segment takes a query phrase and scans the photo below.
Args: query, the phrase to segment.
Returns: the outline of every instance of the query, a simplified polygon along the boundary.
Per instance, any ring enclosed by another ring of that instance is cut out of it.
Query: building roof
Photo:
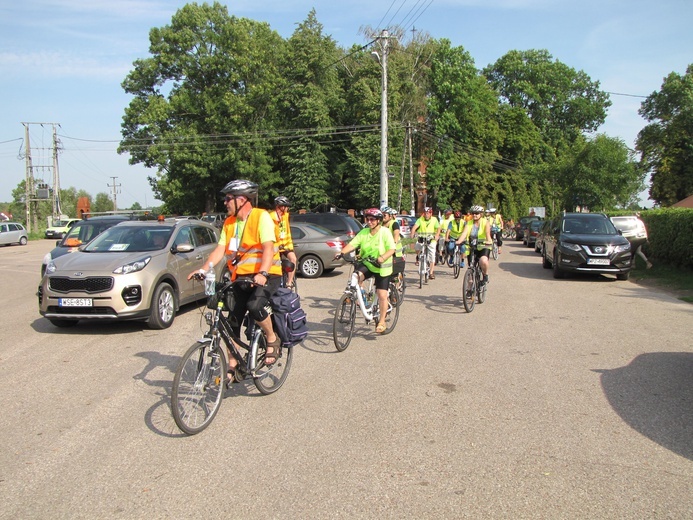
[[[672,207],[674,207],[693,208],[693,195],[691,195],[686,198],[672,205]]]

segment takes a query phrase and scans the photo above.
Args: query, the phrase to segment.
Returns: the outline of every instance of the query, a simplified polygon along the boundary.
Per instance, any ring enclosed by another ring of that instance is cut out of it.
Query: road
[[[41,259],[53,244],[48,240],[0,249],[0,327],[0,432],[0,518],[482,518],[693,518],[693,307],[659,291],[604,277],[553,280],[535,253],[516,242],[507,243],[498,262],[493,262],[487,301],[467,315],[460,302],[461,283],[444,267],[423,290],[409,286],[395,332],[380,338],[362,324],[347,351],[336,353],[331,336],[332,311],[346,282],[346,271],[337,271],[318,280],[299,280],[312,332],[295,354],[293,368],[283,389],[264,398],[250,385],[234,385],[211,427],[195,437],[182,436],[172,420],[168,400],[177,359],[204,331],[200,308],[187,306],[168,330],[154,332],[141,323],[89,323],[58,330],[38,314],[36,296]]]

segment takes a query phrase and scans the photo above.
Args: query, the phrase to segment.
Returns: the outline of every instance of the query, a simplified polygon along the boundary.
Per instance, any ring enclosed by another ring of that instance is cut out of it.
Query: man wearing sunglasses
[[[488,272],[490,248],[492,245],[492,240],[491,227],[488,220],[482,217],[484,210],[482,206],[478,205],[474,205],[469,209],[473,219],[467,223],[461,236],[456,240],[456,244],[459,245],[471,241],[476,241],[476,252],[483,275],[483,284],[488,283]],[[468,249],[469,254],[468,259],[471,265],[472,259],[472,250],[470,246]]]
[[[288,260],[294,264],[294,269],[287,273],[287,283],[288,287],[293,288],[293,282],[295,274],[295,268],[297,265],[297,258],[294,249],[289,220],[289,211],[291,204],[290,200],[285,196],[281,195],[274,198],[275,210],[269,213],[275,224],[275,233],[277,241],[277,246],[281,255],[285,255]]]
[[[237,284],[232,288],[236,304],[232,310],[238,332],[246,312],[250,314],[264,333],[267,341],[265,361],[266,365],[272,365],[280,355],[281,339],[275,334],[270,316],[266,309],[270,298],[280,286],[282,272],[279,254],[274,248],[276,240],[274,222],[267,211],[252,206],[257,197],[258,185],[246,180],[232,180],[220,192],[226,195],[224,199],[228,214],[223,226],[217,248],[209,255],[208,262],[214,265],[225,259],[233,279],[244,279],[251,283],[245,284]],[[228,374],[233,374],[235,367],[230,365]],[[188,276],[188,280],[196,275],[199,271],[195,271]],[[231,355],[230,362],[235,364],[235,360]]]

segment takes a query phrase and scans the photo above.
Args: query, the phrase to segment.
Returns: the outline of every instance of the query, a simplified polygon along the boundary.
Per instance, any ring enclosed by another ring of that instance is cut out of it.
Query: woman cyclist
[[[286,255],[287,259],[294,264],[295,268],[297,265],[297,259],[294,248],[289,221],[289,210],[291,206],[291,201],[286,197],[281,195],[274,198],[275,210],[269,213],[275,224],[275,235],[277,240],[276,245],[279,251],[280,255]],[[293,287],[293,282],[295,274],[295,269],[288,272],[287,281],[287,285],[289,288]]]
[[[360,247],[362,258],[376,258],[378,263],[379,267],[368,261],[364,261],[355,270],[358,274],[360,285],[366,278],[375,277],[376,292],[379,302],[379,321],[376,329],[376,333],[383,333],[386,329],[385,319],[388,308],[388,287],[393,264],[392,259],[396,247],[394,239],[390,230],[382,225],[383,213],[377,208],[371,208],[364,211],[364,216],[367,227],[363,229],[343,248],[341,253],[334,255],[336,259]]]
[[[490,224],[486,218],[482,218],[484,210],[482,206],[478,205],[474,205],[469,209],[473,219],[467,223],[459,239],[455,240],[457,245],[463,244],[469,240],[477,243],[476,252],[483,275],[483,284],[488,283],[488,272],[490,248],[492,245],[492,237]],[[470,246],[468,260],[471,264],[473,260],[471,247]]]

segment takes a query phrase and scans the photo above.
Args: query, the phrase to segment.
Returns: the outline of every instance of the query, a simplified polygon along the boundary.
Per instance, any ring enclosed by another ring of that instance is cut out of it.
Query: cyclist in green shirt
[[[434,240],[440,226],[438,219],[433,216],[433,211],[432,207],[425,207],[423,214],[415,223],[411,230],[411,236],[413,237],[417,232],[421,235],[427,235]],[[424,254],[428,253],[430,270],[430,280],[435,279],[434,272],[436,252],[436,241],[432,240],[429,244],[423,244],[423,248],[421,252]],[[418,266],[418,258],[416,264]]]
[[[389,282],[393,264],[392,257],[395,253],[396,245],[391,231],[382,225],[383,219],[383,213],[377,208],[371,208],[364,211],[366,226],[334,257],[336,258],[360,248],[360,254],[362,258],[376,258],[379,266],[367,261],[362,262],[355,270],[359,276],[359,285],[366,279],[375,276],[376,293],[379,301],[380,318],[375,332],[381,333],[386,330],[385,320],[388,307],[387,299]]]

